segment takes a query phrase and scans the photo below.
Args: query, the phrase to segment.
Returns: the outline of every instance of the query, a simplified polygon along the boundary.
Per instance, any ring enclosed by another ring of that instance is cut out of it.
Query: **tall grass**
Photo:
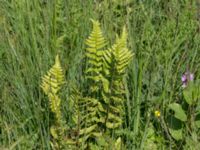
[[[35,0],[31,1],[27,0],[0,0],[0,114],[0,149],[50,149],[49,117],[50,113],[47,103],[47,98],[43,95],[39,86],[41,81],[40,77],[46,72],[53,63],[55,55],[59,52],[65,73],[70,85],[76,83],[83,89],[83,80],[82,73],[85,44],[84,41],[88,35],[91,28],[90,18],[100,20],[105,35],[111,42],[114,40],[113,33],[119,32],[123,25],[126,25],[129,33],[129,47],[135,54],[133,61],[129,67],[128,74],[124,80],[126,81],[126,115],[124,128],[118,134],[124,137],[128,149],[145,149],[149,138],[149,130],[155,131],[157,144],[155,144],[157,149],[180,149],[184,143],[175,141],[169,134],[166,128],[167,124],[164,117],[167,105],[181,100],[181,75],[187,70],[194,72],[196,80],[200,78],[200,30],[198,1],[186,0],[175,0],[171,1],[163,0],[124,0],[106,0],[102,1],[98,0],[94,1],[88,0],[83,1],[79,0]],[[70,114],[68,112],[68,90],[66,87],[62,93],[63,100],[62,105],[65,118],[67,119]],[[152,115],[155,110],[161,111],[162,119],[157,119]]]

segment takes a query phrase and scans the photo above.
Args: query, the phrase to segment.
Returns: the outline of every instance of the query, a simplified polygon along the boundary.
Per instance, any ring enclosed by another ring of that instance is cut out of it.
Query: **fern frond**
[[[133,56],[133,54],[128,50],[127,45],[127,33],[125,28],[123,28],[123,31],[120,37],[117,37],[116,42],[110,49],[104,51],[103,56],[103,75],[101,79],[103,85],[103,89],[101,93],[103,100],[103,102],[108,106],[103,108],[107,111],[107,112],[105,116],[105,124],[106,128],[112,129],[117,128],[122,125],[123,108],[124,98],[123,77],[124,74],[129,63]]]
[[[86,97],[79,99],[79,108],[81,116],[80,115],[81,131],[82,135],[92,134],[97,132],[97,125],[99,121],[99,116],[98,118],[99,113],[100,105],[101,105],[97,99]]]
[[[64,82],[64,76],[60,63],[59,56],[57,55],[55,59],[55,63],[51,69],[47,72],[47,74],[42,77],[42,82],[41,87],[46,95],[48,96],[49,100],[50,107],[52,112],[55,113],[57,123],[61,121],[61,116],[60,105],[61,101],[57,94]]]
[[[97,21],[92,20],[93,26],[93,28],[92,33],[91,33],[86,41],[86,45],[87,44],[89,48],[88,47],[87,51],[93,53],[100,55],[102,54],[100,52],[99,54],[96,52],[99,52],[97,51],[105,47],[106,43],[107,44],[103,36],[103,34],[100,27],[100,23]]]
[[[91,81],[90,86],[92,91],[96,91],[99,89],[98,86],[97,86],[101,78],[101,74],[103,62],[102,59],[103,53],[103,49],[106,45],[107,43],[104,37],[100,27],[100,23],[97,21],[92,20],[93,25],[93,29],[91,33],[86,41],[86,45],[88,46],[86,49],[86,54],[85,54],[87,59],[88,67],[86,70],[86,78],[90,80]]]
[[[61,88],[64,82],[64,77],[63,70],[62,70],[58,54],[55,59],[55,63],[51,69],[47,72],[47,74],[42,77],[42,81],[41,85],[40,85],[46,95],[48,96],[50,109],[55,115],[55,118],[53,126],[51,126],[50,131],[53,138],[52,145],[52,147],[54,147],[57,149],[61,149],[63,146],[62,142],[64,130],[65,130],[62,124],[62,119],[61,112],[60,107],[61,109],[61,100],[58,95],[58,92]]]
[[[63,71],[60,64],[59,56],[57,55],[55,60],[55,64],[53,66],[47,73],[47,74],[42,77],[42,82],[41,87],[47,96],[50,93],[56,94],[61,88],[62,84],[63,86],[64,80],[64,76]]]
[[[119,43],[119,48],[122,49],[126,47],[127,47],[127,38],[128,36],[127,31],[125,26],[124,25],[120,39],[119,37],[117,37],[116,42],[117,43]]]
[[[116,39],[116,43],[112,46],[113,47],[105,51],[104,52],[103,56],[104,64],[104,72],[107,74],[111,73],[109,71],[111,67],[113,68],[112,71],[116,71],[114,72],[120,75],[124,75],[122,74],[125,73],[125,68],[126,70],[127,66],[132,58],[133,56],[132,52],[128,50],[127,45],[127,32],[125,27],[124,26],[123,31],[121,37]]]

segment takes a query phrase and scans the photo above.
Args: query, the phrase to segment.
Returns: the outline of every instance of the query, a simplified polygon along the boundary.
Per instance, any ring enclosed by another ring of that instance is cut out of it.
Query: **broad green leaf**
[[[174,116],[178,119],[182,121],[186,121],[187,119],[187,117],[184,111],[185,110],[183,110],[181,105],[177,103],[172,103],[171,105],[170,103],[168,107],[175,112]]]
[[[173,138],[177,140],[181,140],[183,137],[182,133],[182,129],[177,130],[171,129],[169,129],[169,131]]]
[[[181,140],[183,137],[183,132],[182,134],[183,130],[183,123],[178,119],[173,116],[172,117],[171,115],[167,117],[167,124],[168,122],[169,131],[172,137],[176,140]]]

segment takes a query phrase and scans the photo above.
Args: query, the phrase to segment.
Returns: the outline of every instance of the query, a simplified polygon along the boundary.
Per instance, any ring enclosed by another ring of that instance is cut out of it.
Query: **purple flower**
[[[187,87],[187,86],[189,82],[194,80],[194,74],[189,72],[188,70],[187,72],[183,74],[181,78],[182,82],[182,86],[183,88]]]
[[[186,82],[187,81],[187,77],[186,74],[183,74],[181,78],[182,82]]]

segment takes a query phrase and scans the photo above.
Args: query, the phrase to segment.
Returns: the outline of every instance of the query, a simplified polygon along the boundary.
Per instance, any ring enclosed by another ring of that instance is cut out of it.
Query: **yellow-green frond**
[[[86,49],[86,56],[89,61],[88,60],[88,64],[91,66],[95,66],[92,68],[97,68],[101,67],[102,63],[101,64],[102,59],[102,55],[103,55],[102,49],[105,47],[106,43],[106,41],[104,37],[103,38],[103,34],[100,27],[100,23],[97,21],[92,20],[93,25],[93,29],[90,35],[89,36],[87,40],[86,38],[86,44],[88,47]]]
[[[103,38],[103,34],[100,27],[100,23],[97,21],[92,20],[93,25],[93,29],[91,33],[86,41],[87,46],[91,48],[91,49],[88,50],[88,52],[95,53],[100,49],[101,49],[106,45],[106,41],[104,37]]]
[[[102,90],[101,95],[104,102],[104,103],[109,105],[109,108],[107,112],[107,115],[103,116],[106,120],[105,125],[107,128],[112,129],[120,127],[122,124],[123,109],[124,97],[123,80],[123,76],[125,73],[127,67],[131,60],[133,56],[132,52],[128,50],[127,45],[127,32],[125,26],[121,35],[122,36],[117,36],[116,42],[111,48],[104,51],[103,54],[103,78],[101,78],[102,82]],[[105,111],[108,108],[104,108]]]
[[[64,77],[63,70],[62,70],[58,54],[55,59],[55,63],[51,69],[47,72],[47,74],[42,77],[42,82],[41,87],[46,95],[48,96],[50,107],[52,112],[55,113],[57,123],[61,121],[61,116],[60,105],[61,101],[57,94],[61,87],[64,82]]]
[[[42,77],[42,82],[41,86],[44,92],[48,95],[48,93],[52,93],[56,94],[60,89],[62,85],[64,82],[64,76],[63,71],[60,64],[59,56],[57,55],[55,60],[55,64],[53,66],[47,73],[47,74]]]
[[[87,40],[86,38],[86,44],[87,46],[86,51],[87,65],[88,63],[87,68],[85,72],[86,73],[86,77],[89,81],[93,81],[91,82],[90,83],[90,90],[93,92],[97,92],[99,89],[99,84],[101,77],[102,68],[103,64],[103,49],[106,45],[107,42],[103,36],[103,34],[100,27],[100,23],[97,21],[92,20],[93,26],[92,32],[90,34],[88,38]]]
[[[109,74],[108,70],[110,69],[108,68],[115,68],[116,73],[121,74],[123,74],[126,68],[133,56],[133,54],[132,52],[128,50],[127,45],[127,32],[125,27],[124,27],[122,32],[121,37],[116,39],[116,43],[109,49],[105,51],[104,51],[103,55],[104,65],[104,73],[106,70],[108,75]]]

